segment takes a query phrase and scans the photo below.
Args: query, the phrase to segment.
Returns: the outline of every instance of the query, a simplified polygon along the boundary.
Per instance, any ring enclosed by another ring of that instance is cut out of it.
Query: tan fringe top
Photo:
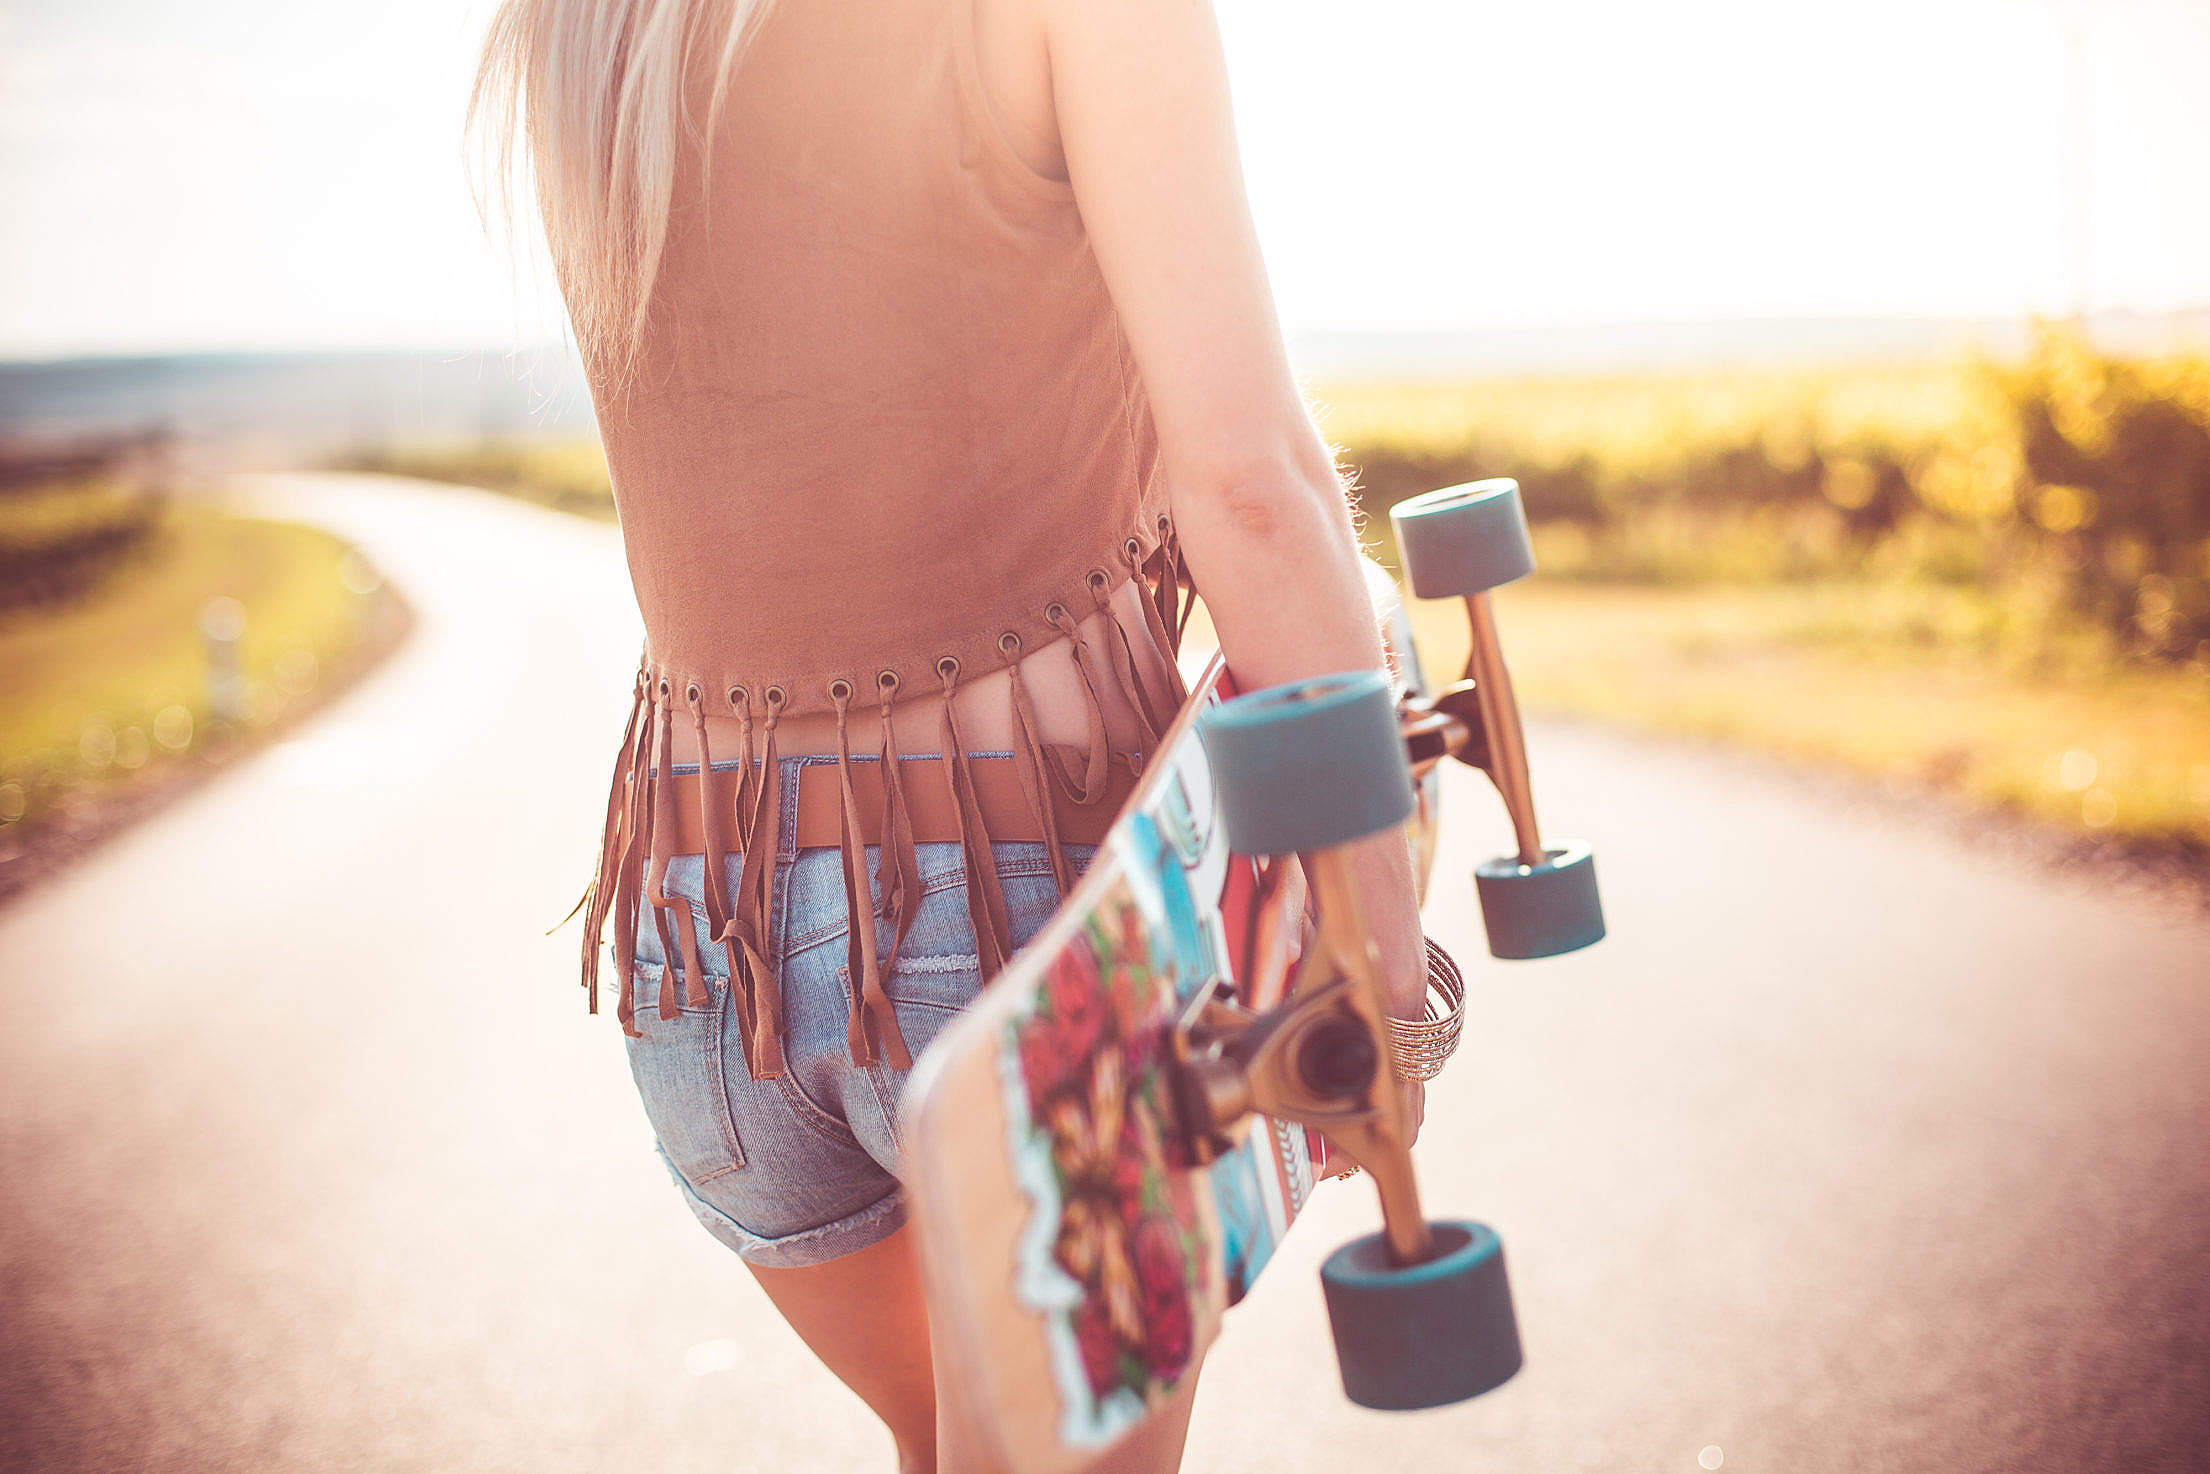
[[[641,369],[626,393],[596,395],[626,550],[647,637],[584,912],[583,977],[595,1012],[601,931],[612,914],[622,1026],[633,1035],[636,898],[646,896],[668,959],[680,958],[692,1002],[705,1002],[692,903],[663,889],[674,833],[670,735],[690,723],[703,767],[735,755],[707,751],[707,715],[734,717],[746,748],[729,813],[703,812],[706,931],[725,952],[755,1076],[781,1072],[780,1008],[766,925],[779,829],[776,724],[795,713],[836,714],[854,958],[853,1058],[908,1062],[880,983],[905,936],[918,890],[893,726],[895,701],[941,696],[951,783],[985,976],[1012,951],[990,851],[949,700],[963,678],[1007,666],[1022,786],[1063,886],[1069,879],[1046,785],[1083,804],[1102,801],[1112,761],[1139,767],[1140,753],[1110,751],[1096,685],[1116,681],[1141,719],[1146,752],[1174,713],[1139,680],[1129,633],[1115,620],[1094,643],[1076,625],[1130,579],[1145,583],[1143,631],[1170,667],[1187,607],[1147,401],[1069,185],[1037,175],[1008,146],[980,89],[968,0],[780,0],[733,78],[705,174],[695,153],[678,176],[674,230],[655,288]],[[1072,638],[1091,707],[1087,750],[1042,742],[1018,664],[1024,652]],[[895,940],[878,958],[845,726],[853,709],[879,721],[884,841],[877,873]],[[727,854],[746,854],[735,904],[724,904]],[[677,1008],[673,987],[661,987],[663,1017]]]

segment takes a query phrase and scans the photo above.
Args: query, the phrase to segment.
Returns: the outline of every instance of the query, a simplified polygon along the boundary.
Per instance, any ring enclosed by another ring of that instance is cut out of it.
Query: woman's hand
[[[1357,886],[1367,910],[1364,921],[1373,933],[1383,982],[1387,1012],[1400,1019],[1415,1020],[1422,1018],[1427,994],[1426,945],[1418,914],[1416,883],[1408,835],[1403,830],[1392,830],[1355,843],[1350,853]],[[1396,1079],[1409,1128],[1407,1142],[1416,1141],[1424,1116],[1425,1084]],[[1342,1175],[1350,1169],[1347,1162],[1328,1176]]]
[[[1410,1128],[1411,1140],[1416,1140],[1424,1121],[1425,1087],[1423,1082],[1399,1081],[1403,1091]]]
[[[1416,1140],[1424,1119],[1424,1083],[1399,1080],[1397,1084],[1409,1124],[1408,1145]],[[1346,1154],[1338,1154],[1331,1159],[1328,1169],[1322,1175],[1323,1180],[1346,1177],[1359,1170],[1362,1165]]]
[[[1354,858],[1361,891],[1369,909],[1367,923],[1373,930],[1380,959],[1388,1013],[1409,1021],[1422,1019],[1427,995],[1427,950],[1417,906],[1417,887],[1408,835],[1400,828],[1362,841]],[[1409,1128],[1408,1143],[1416,1140],[1424,1118],[1424,1083],[1397,1080],[1404,1101]]]

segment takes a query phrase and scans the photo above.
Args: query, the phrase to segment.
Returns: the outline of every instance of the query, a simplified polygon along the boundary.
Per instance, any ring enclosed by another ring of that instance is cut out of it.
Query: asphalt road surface
[[[889,1440],[785,1330],[737,1263],[694,1224],[655,1163],[612,1020],[582,1014],[573,929],[544,937],[581,889],[638,640],[613,531],[484,495],[362,478],[294,477],[264,483],[266,498],[356,538],[418,606],[419,632],[391,661],[292,739],[238,766],[0,915],[0,1192],[0,1464],[8,1468],[456,1471],[882,1471]],[[1188,1470],[2171,1471],[2210,1464],[2210,926],[1974,854],[1963,841],[1736,761],[1569,727],[1538,727],[1532,752],[1552,827],[1596,842],[1614,936],[1597,950],[1541,965],[1487,963],[1464,876],[1506,833],[1486,786],[1458,773],[1430,927],[1468,963],[1477,1010],[1459,1060],[1434,1090],[1420,1157],[1430,1210],[1491,1221],[1505,1236],[1529,1360],[1519,1379],[1471,1405],[1411,1416],[1361,1412],[1339,1393],[1315,1274],[1319,1258],[1376,1217],[1363,1185],[1328,1189],[1211,1358],[1189,1448]]]

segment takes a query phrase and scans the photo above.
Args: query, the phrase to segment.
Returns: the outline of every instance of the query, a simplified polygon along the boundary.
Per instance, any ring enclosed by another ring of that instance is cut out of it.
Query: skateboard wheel
[[[1390,514],[1407,579],[1414,594],[1425,599],[1476,595],[1528,575],[1535,567],[1530,536],[1518,483],[1510,478],[1495,478],[1429,492],[1395,504]]]
[[[1587,845],[1577,843],[1547,850],[1544,863],[1530,867],[1507,855],[1476,866],[1475,879],[1491,954],[1502,959],[1523,960],[1555,956],[1591,945],[1606,935],[1592,853]]]
[[[1365,1407],[1389,1410],[1427,1409],[1465,1400],[1501,1385],[1522,1367],[1522,1353],[1500,1241],[1489,1227],[1464,1220],[1431,1224],[1437,1255],[1413,1267],[1395,1264],[1383,1234],[1366,1235],[1342,1246],[1324,1262],[1321,1276],[1345,1390],[1351,1401]]]
[[[1416,808],[1403,741],[1387,678],[1379,671],[1357,671],[1283,684],[1241,695],[1205,713],[1199,727],[1220,797],[1229,847],[1243,855],[1276,855],[1329,848],[1404,823]]]

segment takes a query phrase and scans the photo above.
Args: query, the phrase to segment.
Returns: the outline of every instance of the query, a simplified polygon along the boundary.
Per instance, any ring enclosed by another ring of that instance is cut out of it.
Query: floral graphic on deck
[[[1023,1298],[1047,1316],[1072,1441],[1102,1443],[1139,1415],[1145,1403],[1173,1388],[1189,1366],[1195,1339],[1194,1296],[1202,1255],[1198,1212],[1186,1175],[1173,1172],[1169,1142],[1170,1104],[1160,1066],[1174,1005],[1172,965],[1154,949],[1150,929],[1134,895],[1118,887],[1050,961],[1047,982],[1033,1008],[1009,1021],[1009,1057],[1018,1077],[1007,1081],[1016,1149],[1031,1167],[1022,1176],[1037,1209],[1024,1237]]]

